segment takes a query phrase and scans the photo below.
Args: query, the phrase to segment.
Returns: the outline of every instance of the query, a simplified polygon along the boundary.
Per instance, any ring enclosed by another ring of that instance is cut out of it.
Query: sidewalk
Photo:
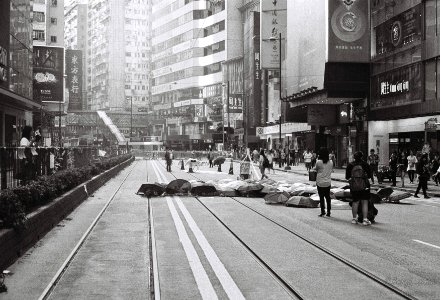
[[[386,181],[380,184],[377,183],[377,179],[375,176],[375,183],[371,186],[378,188],[391,187],[395,190],[407,191],[414,194],[418,184],[417,180],[414,181],[414,184],[410,184],[407,174],[404,179],[404,183],[405,187],[401,187],[401,182],[400,177],[397,177],[396,183],[396,187],[392,187],[392,181]],[[291,170],[284,170],[284,167],[280,169],[278,164],[274,165],[274,169],[279,171],[283,171],[300,175],[308,176],[308,173],[303,162],[296,166],[291,166]],[[348,182],[345,178],[345,169],[336,168],[332,174],[332,180],[342,182]],[[436,186],[432,180],[428,182],[428,195],[432,197],[440,197],[440,186]],[[420,190],[419,195],[423,196],[422,190],[421,192]]]

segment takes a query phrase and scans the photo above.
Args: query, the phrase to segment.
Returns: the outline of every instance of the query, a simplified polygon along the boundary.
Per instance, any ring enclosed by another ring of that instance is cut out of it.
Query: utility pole
[[[230,88],[229,79],[227,82],[227,100],[226,98],[227,104],[227,121],[228,129],[227,140],[228,150],[230,146],[229,136],[230,132],[230,101],[229,103]]]

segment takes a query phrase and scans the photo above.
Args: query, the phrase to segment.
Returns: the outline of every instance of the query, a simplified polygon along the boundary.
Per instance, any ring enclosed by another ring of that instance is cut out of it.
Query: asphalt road
[[[165,171],[164,162],[138,160],[105,185],[9,268],[15,274],[5,280],[9,291],[0,295],[0,299],[37,299],[52,280],[84,233],[108,201],[112,198],[107,209],[64,272],[50,295],[50,299],[148,299],[153,290],[164,299],[289,299],[293,298],[316,299],[395,299],[399,296],[312,245],[316,244],[339,257],[417,299],[440,299],[440,237],[438,233],[440,202],[439,198],[423,199],[407,198],[400,204],[377,204],[379,213],[373,226],[351,225],[351,209],[346,202],[333,201],[332,217],[318,218],[319,209],[292,208],[276,205],[266,205],[262,198],[194,197],[158,197],[150,199],[150,213],[148,199],[134,194],[142,183],[158,181],[166,182],[176,178],[214,180],[238,177],[239,165],[234,163],[234,175],[228,175],[229,163],[222,166],[223,172],[204,166],[195,169],[194,175],[181,170],[178,163],[174,161],[172,174]],[[306,176],[278,171],[268,175],[274,180],[290,182],[307,182]],[[341,182],[333,182],[337,186],[346,185]]]

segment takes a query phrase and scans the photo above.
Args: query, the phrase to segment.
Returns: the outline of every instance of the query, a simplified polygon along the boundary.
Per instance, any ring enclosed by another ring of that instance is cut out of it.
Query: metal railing
[[[49,147],[38,147],[34,148],[28,147],[4,147],[0,149],[0,188],[4,189],[22,185],[43,175],[50,175],[60,170],[64,170],[70,168],[77,168],[85,166],[97,161],[104,156],[114,156],[127,153],[126,147],[112,148],[84,147],[71,147],[67,148]]]

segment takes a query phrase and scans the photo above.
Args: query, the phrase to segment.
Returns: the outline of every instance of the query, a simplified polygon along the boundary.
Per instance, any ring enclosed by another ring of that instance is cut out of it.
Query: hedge
[[[41,206],[50,202],[66,192],[106,170],[107,170],[125,161],[131,157],[131,153],[116,157],[106,158],[91,165],[79,168],[74,168],[60,171],[54,174],[41,176],[37,179],[29,182],[25,185],[7,189],[0,191],[0,228],[13,228],[18,230],[26,225],[26,215]]]

